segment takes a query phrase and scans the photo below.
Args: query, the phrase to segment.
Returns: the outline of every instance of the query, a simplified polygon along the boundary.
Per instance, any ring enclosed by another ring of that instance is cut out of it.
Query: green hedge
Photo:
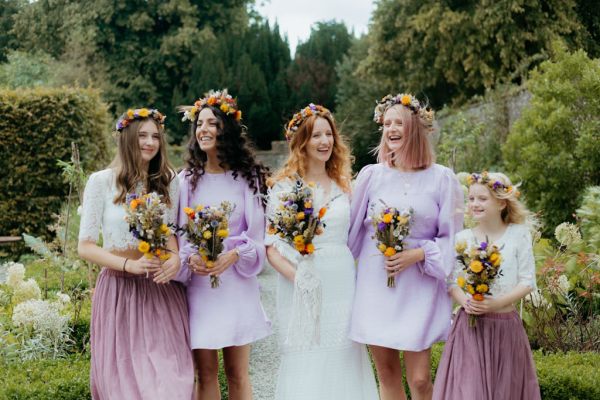
[[[69,88],[36,88],[38,89],[0,90],[0,167],[3,177],[0,181],[0,235],[19,235],[24,232],[37,236],[48,237],[47,225],[53,222],[52,214],[60,212],[60,207],[68,191],[68,186],[63,181],[57,159],[69,161],[71,156],[71,141],[79,145],[81,162],[86,171],[96,170],[106,165],[108,160],[110,116],[97,91],[91,89]]]
[[[0,364],[0,399],[20,400],[25,399],[89,399],[89,359],[81,356],[75,356],[64,360],[55,360],[33,361],[21,363]],[[545,355],[539,351],[535,351],[534,356],[543,400],[591,400],[600,398],[600,388],[597,384],[600,380],[600,353],[574,353]],[[432,353],[433,364],[432,368],[435,372],[441,353],[441,346],[435,346]],[[219,379],[224,400],[227,400],[226,387],[226,379],[221,368]]]
[[[576,353],[572,352],[564,354],[554,354],[544,355],[539,351],[535,351],[534,356],[538,378],[540,384],[542,399],[547,400],[595,400],[600,399],[600,354],[591,352],[589,353]]]

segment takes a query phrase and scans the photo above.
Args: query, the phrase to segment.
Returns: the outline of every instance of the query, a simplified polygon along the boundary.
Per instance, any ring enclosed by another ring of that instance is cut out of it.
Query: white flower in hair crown
[[[130,109],[125,112],[118,120],[116,125],[116,129],[119,133],[133,121],[137,119],[138,120],[148,118],[150,117],[157,121],[160,125],[164,125],[166,117],[156,109],[141,108],[139,109]]]
[[[237,105],[236,99],[231,96],[226,89],[216,91],[212,90],[206,93],[204,97],[196,101],[193,106],[185,106],[180,109],[185,113],[181,121],[188,121],[193,122],[195,119],[198,112],[204,107],[209,106],[218,107],[224,114],[233,116],[235,120],[239,122],[242,118],[242,114]]]
[[[401,105],[411,110],[415,114],[417,114],[426,125],[433,125],[434,111],[428,107],[423,106],[412,94],[405,93],[401,93],[394,96],[390,94],[386,95],[380,100],[376,102],[377,104],[374,110],[374,115],[373,119],[377,124],[382,125],[385,112],[394,105]]]

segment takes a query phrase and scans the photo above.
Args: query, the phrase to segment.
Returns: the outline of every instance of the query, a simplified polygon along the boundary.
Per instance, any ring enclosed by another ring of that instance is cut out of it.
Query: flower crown
[[[238,108],[236,100],[228,93],[227,89],[223,89],[222,91],[218,90],[216,91],[212,90],[207,93],[206,92],[204,97],[196,101],[193,106],[185,106],[180,108],[184,113],[182,120],[183,121],[189,120],[190,122],[194,121],[198,112],[203,108],[207,106],[211,106],[218,107],[221,111],[227,115],[232,115],[237,122],[241,121],[242,113]]]
[[[520,192],[516,190],[514,186],[510,185],[506,185],[498,180],[492,180],[489,175],[488,171],[483,171],[481,174],[475,173],[470,174],[467,178],[467,185],[470,186],[476,183],[481,184],[487,186],[490,190],[502,195],[507,195],[514,194],[517,198],[520,196]]]
[[[150,117],[157,121],[163,127],[166,117],[156,109],[140,108],[142,109],[128,109],[127,112],[123,113],[119,119],[116,125],[116,129],[119,133],[133,121],[143,119]]]
[[[373,120],[381,126],[383,123],[383,118],[386,111],[393,106],[399,104],[409,108],[414,114],[418,114],[425,124],[429,126],[433,124],[434,116],[434,111],[428,107],[423,106],[412,94],[402,93],[395,96],[390,94],[386,95],[380,100],[376,102],[377,104],[374,110],[374,115]]]
[[[312,103],[310,104],[295,114],[294,114],[292,118],[287,125],[285,134],[287,141],[291,141],[294,134],[298,129],[301,124],[309,117],[313,115],[323,117],[328,116],[332,118],[331,112],[326,108],[320,105],[316,105]]]

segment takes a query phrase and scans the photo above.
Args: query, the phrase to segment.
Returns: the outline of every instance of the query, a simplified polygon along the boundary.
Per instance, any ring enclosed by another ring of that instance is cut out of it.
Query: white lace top
[[[101,230],[103,241],[103,248],[109,250],[126,250],[132,248],[137,248],[138,242],[129,231],[129,227],[125,220],[125,204],[114,204],[113,200],[117,194],[114,169],[106,169],[94,173],[90,176],[85,188],[80,225],[79,240],[97,242]],[[166,223],[175,223],[179,194],[179,182],[176,176],[169,186],[169,194],[172,206],[166,216]]]
[[[499,297],[508,293],[519,284],[537,289],[535,273],[535,262],[532,247],[532,238],[527,226],[520,224],[509,224],[503,236],[495,244],[499,246],[502,259],[500,268],[501,274],[496,277],[490,288],[491,297]],[[471,229],[466,229],[455,235],[455,243],[465,241],[469,247],[478,243],[476,237]],[[464,273],[462,264],[457,261],[454,269],[448,280],[449,287],[456,286],[456,281],[459,276]]]

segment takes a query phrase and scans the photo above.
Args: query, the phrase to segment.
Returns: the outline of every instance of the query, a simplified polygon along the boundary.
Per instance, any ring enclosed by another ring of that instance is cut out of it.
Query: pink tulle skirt
[[[179,283],[157,284],[145,277],[104,268],[99,275],[92,302],[91,337],[91,390],[93,399],[145,399],[192,399],[194,370],[189,343],[189,323],[185,290]]]
[[[521,321],[516,311],[505,313],[490,313],[478,317],[475,328],[468,327],[468,314],[461,308],[455,320],[448,340],[445,346],[435,379],[433,400],[457,400],[467,399],[490,400],[536,400],[541,398],[539,386],[529,343]]]

